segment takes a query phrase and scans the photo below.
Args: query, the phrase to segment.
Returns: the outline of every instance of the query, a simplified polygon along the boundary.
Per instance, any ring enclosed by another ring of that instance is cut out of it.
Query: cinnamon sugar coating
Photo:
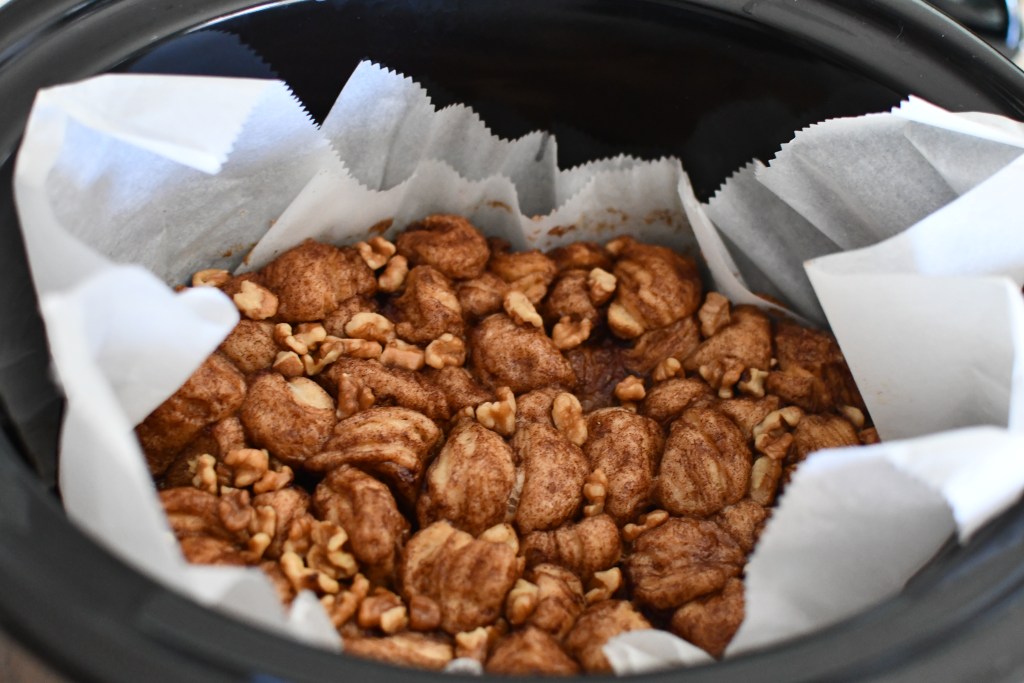
[[[304,322],[324,319],[346,300],[357,295],[370,296],[376,291],[376,281],[372,272],[354,249],[345,248],[341,249],[311,240],[307,240],[278,257],[261,271],[262,281],[280,299],[276,317],[285,322]]]
[[[487,317],[470,332],[471,360],[471,369],[484,385],[494,387],[507,386],[516,394],[550,386],[573,387],[576,383],[576,376],[570,364],[543,330],[518,325],[505,314],[498,314]]]
[[[592,412],[588,418],[588,440],[583,446],[592,470],[600,469],[608,479],[607,496],[603,510],[620,525],[636,518],[650,502],[651,490],[664,446],[664,438],[660,426],[650,419],[620,408],[609,408]]]
[[[423,528],[436,520],[446,520],[457,528],[476,536],[494,525],[505,521],[509,513],[509,500],[516,482],[516,470],[513,461],[513,450],[498,433],[484,427],[474,420],[465,419],[457,423],[452,429],[445,444],[427,471],[424,486],[417,503],[417,516]]]
[[[350,247],[302,242],[256,272],[235,276],[216,270],[197,272],[192,285],[218,288],[235,302],[244,319],[186,384],[136,428],[173,530],[187,559],[195,563],[259,566],[285,604],[311,590],[344,641],[346,654],[438,670],[457,657],[474,659],[492,674],[561,675],[612,670],[602,648],[615,635],[646,627],[667,629],[719,658],[744,618],[743,570],[780,494],[800,461],[823,449],[876,441],[878,437],[832,336],[771,318],[752,306],[733,306],[717,292],[704,292],[693,260],[631,237],[516,253],[502,239],[487,239],[463,217],[438,215],[416,222],[390,242],[377,235]]]
[[[196,437],[204,427],[230,415],[240,407],[245,399],[246,384],[243,376],[225,356],[215,352],[200,366],[180,389],[155,410],[135,429],[145,453],[151,471],[158,476],[164,472],[174,459],[177,453]]]
[[[455,279],[468,279],[476,277],[482,273],[490,255],[490,250],[485,238],[465,218],[449,215],[433,215],[412,226],[400,235],[396,243],[398,253],[406,257],[411,265],[430,265],[448,277]]]

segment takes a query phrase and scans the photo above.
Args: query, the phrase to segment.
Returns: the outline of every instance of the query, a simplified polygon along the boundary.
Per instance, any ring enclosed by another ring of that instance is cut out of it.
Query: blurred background
[[[933,5],[950,15],[979,35],[1006,55],[1012,57],[1020,64],[1021,30],[1021,7],[1024,3],[1019,0],[927,0]]]

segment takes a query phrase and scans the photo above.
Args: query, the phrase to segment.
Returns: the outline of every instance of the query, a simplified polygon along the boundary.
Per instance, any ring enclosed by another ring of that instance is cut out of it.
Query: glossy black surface
[[[0,437],[0,623],[76,680],[274,680],[423,680],[436,676],[338,658],[284,641],[181,599],[133,572],[70,528],[51,490],[60,399],[48,376],[44,341],[25,265],[10,192],[11,156],[36,88],[113,69],[257,76],[276,73],[287,80],[315,116],[323,115],[357,60],[376,59],[424,81],[437,102],[468,101],[502,135],[518,135],[540,126],[556,130],[563,166],[622,151],[645,156],[681,155],[701,195],[710,194],[733,169],[753,157],[768,158],[793,130],[826,117],[885,109],[912,92],[954,109],[978,109],[1020,116],[1024,110],[1024,77],[1017,69],[923,3],[906,0],[521,0],[389,2],[382,0],[272,2],[255,12],[240,0],[141,0],[71,1],[13,0],[0,10],[0,214],[0,395],[6,407],[0,419],[12,441]],[[774,650],[710,668],[643,677],[647,680],[1022,680],[1024,657],[1017,644],[1024,624],[1024,511],[1018,506],[963,549],[949,549],[899,597],[853,620]]]

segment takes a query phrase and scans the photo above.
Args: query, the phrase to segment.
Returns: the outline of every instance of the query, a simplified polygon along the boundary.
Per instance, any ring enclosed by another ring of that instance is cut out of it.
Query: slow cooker
[[[916,0],[285,0],[260,3],[240,0],[9,0],[0,10],[0,300],[0,628],[70,680],[390,681],[441,680],[443,675],[403,669],[318,651],[202,608],[130,569],[71,525],[62,511],[54,480],[62,398],[50,375],[46,342],[22,245],[10,187],[14,154],[35,92],[42,87],[109,71],[209,74],[282,78],[316,119],[324,115],[358,60],[369,58],[410,75],[428,86],[436,105],[466,101],[503,137],[543,128],[556,132],[563,167],[620,152],[648,158],[674,154],[683,160],[699,196],[707,199],[731,172],[754,157],[767,161],[793,131],[826,118],[886,110],[912,92],[955,111],[978,110],[1024,118],[1024,73],[932,7]],[[963,547],[951,543],[895,598],[821,632],[708,667],[638,676],[642,681],[961,681],[1021,681],[1024,675],[1024,505],[1017,504]]]

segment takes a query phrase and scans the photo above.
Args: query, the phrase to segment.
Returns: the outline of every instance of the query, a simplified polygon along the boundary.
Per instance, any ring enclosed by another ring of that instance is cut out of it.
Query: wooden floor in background
[[[58,676],[49,669],[38,659],[0,631],[0,683],[66,683],[65,679]]]

